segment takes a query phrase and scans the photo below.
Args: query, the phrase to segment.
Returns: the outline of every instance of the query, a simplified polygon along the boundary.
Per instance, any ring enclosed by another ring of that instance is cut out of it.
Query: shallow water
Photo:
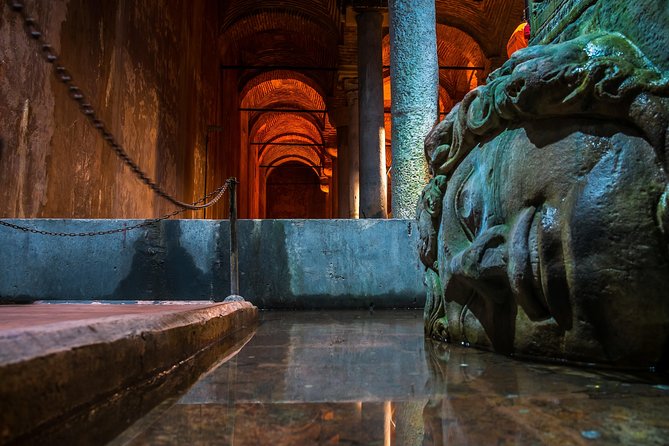
[[[570,445],[585,444],[669,445],[669,382],[661,375],[642,376],[523,362],[490,353],[424,340],[421,311],[341,312],[263,312],[255,336],[232,358],[210,370],[183,395],[169,398],[115,439],[112,445],[400,445]]]

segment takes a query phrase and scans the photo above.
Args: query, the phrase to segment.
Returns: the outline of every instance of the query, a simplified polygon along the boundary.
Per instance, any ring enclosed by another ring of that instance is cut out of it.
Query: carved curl
[[[595,33],[557,44],[533,46],[517,51],[502,67],[491,74],[486,84],[468,93],[427,136],[425,142],[425,153],[433,179],[424,191],[418,206],[418,216],[422,226],[430,222],[434,226],[421,228],[421,258],[426,266],[433,269],[436,258],[436,247],[433,242],[439,229],[439,218],[420,218],[424,212],[434,217],[435,211],[441,208],[430,203],[441,202],[445,193],[447,180],[456,168],[477,145],[482,138],[491,138],[518,122],[550,118],[579,116],[626,121],[639,128],[656,150],[667,171],[667,145],[669,79],[643,55],[639,49],[619,33]]]
[[[438,228],[442,209],[442,200],[446,189],[447,177],[441,174],[430,180],[423,190],[418,205],[416,217],[419,223],[419,230],[421,243],[419,249],[420,258],[424,265],[438,273],[437,256],[437,233],[436,228]]]

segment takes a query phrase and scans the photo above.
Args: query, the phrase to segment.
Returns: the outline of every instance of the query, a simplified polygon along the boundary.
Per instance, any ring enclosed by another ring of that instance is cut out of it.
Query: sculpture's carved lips
[[[467,290],[474,291],[487,302],[501,304],[512,298],[525,312],[531,320],[538,321],[553,318],[564,329],[570,328],[572,317],[563,254],[559,210],[544,204],[540,209],[532,206],[522,209],[510,230],[507,225],[499,225],[488,228],[476,237],[469,247],[447,260],[449,278],[444,289],[446,299],[457,301],[464,305],[471,294]]]
[[[517,301],[531,320],[542,320],[551,317],[543,290],[541,275],[541,256],[538,244],[541,221],[541,213],[534,207],[529,207],[522,210],[515,224],[511,229],[507,244],[509,257],[507,270],[510,286]]]
[[[564,329],[570,329],[572,322],[572,315],[563,254],[563,241],[561,235],[560,215],[557,209],[544,205],[540,210],[530,206],[522,210],[509,236],[509,262],[507,271],[510,285],[518,304],[522,307],[530,319],[537,321],[552,317]]]

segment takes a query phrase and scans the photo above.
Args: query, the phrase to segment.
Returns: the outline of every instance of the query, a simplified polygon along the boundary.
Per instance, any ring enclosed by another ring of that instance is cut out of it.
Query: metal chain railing
[[[82,91],[74,82],[71,74],[59,61],[59,57],[56,51],[45,39],[42,32],[34,19],[27,14],[24,3],[18,0],[6,0],[12,10],[21,16],[27,35],[39,44],[44,59],[52,65],[54,74],[68,89],[70,98],[78,104],[80,110],[94,129],[99,133],[107,144],[114,152],[131,170],[138,178],[142,182],[158,195],[184,210],[200,210],[211,206],[219,200],[224,193],[230,179],[206,197],[214,195],[214,198],[207,202],[200,204],[203,200],[191,204],[183,202],[173,197],[161,188],[155,181],[150,178],[128,154],[98,116],[95,110]],[[12,226],[4,221],[4,226]],[[175,211],[171,216],[182,211]],[[156,220],[165,219],[162,217]]]
[[[15,224],[0,219],[0,226],[2,226],[18,230],[28,233],[50,236],[63,237],[81,237],[111,235],[150,226],[184,212],[189,209],[179,209],[157,218],[146,220],[133,225],[101,231],[79,232],[59,232],[43,230],[38,229]],[[212,200],[212,204],[218,201],[228,187],[237,183],[236,178],[229,178],[219,190],[215,190],[193,204],[197,204],[205,201],[217,193],[217,197]]]

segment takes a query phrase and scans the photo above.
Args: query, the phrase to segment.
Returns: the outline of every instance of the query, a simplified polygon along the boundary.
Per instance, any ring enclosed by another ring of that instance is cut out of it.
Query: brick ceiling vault
[[[337,0],[229,0],[224,8],[219,40],[222,58],[227,63],[242,65],[266,65],[336,67],[340,14]],[[302,72],[321,85],[320,91],[330,95],[335,73],[326,71],[306,71]],[[253,77],[257,70],[242,73],[242,77]]]
[[[521,21],[523,17],[524,5],[524,0],[435,0],[437,23],[457,28],[471,36],[478,44],[482,50],[485,57],[489,58],[504,57],[506,44],[512,32]]]
[[[222,3],[218,44],[222,65],[235,65],[241,104],[245,108],[278,108],[320,110],[346,103],[344,92],[336,70],[345,67],[349,72],[356,59],[355,23],[347,20],[344,13],[348,0],[227,0]],[[498,66],[504,58],[507,40],[522,18],[524,0],[436,0],[438,61],[440,65],[485,67]],[[327,113],[288,113],[266,111],[248,112],[249,141],[267,141],[297,143],[324,144],[325,148],[269,145],[257,148],[259,159],[275,162],[290,158],[291,153],[298,159],[324,165],[330,161],[328,154],[336,156],[336,129],[329,123]],[[441,70],[439,75],[441,108],[447,111],[471,89],[483,81],[482,72]],[[390,52],[386,27],[383,48],[383,65],[390,65]],[[276,69],[253,69],[248,66],[280,67]],[[307,71],[298,67],[318,67]],[[386,126],[390,130],[390,116]],[[384,70],[384,77],[390,74]]]
[[[284,68],[274,70],[245,68],[238,71],[238,81],[242,108],[326,110],[326,97],[333,95],[336,82],[336,72],[321,69],[337,67],[337,48],[339,36],[341,6],[339,0],[228,0],[222,10],[219,44],[222,60],[225,65],[250,66],[279,66]],[[293,113],[266,111],[262,112],[249,112],[249,140],[256,142],[268,141],[285,143],[336,144],[336,131],[329,123],[326,113]],[[317,146],[306,147],[269,145],[265,147],[258,147],[259,163],[278,162],[291,152],[303,160],[311,160],[310,164],[323,165],[332,152]],[[302,70],[298,67],[319,67],[319,70]]]
[[[331,127],[324,112],[316,113],[283,112],[279,111],[249,111],[249,140],[254,143],[249,149],[257,151],[258,166],[278,165],[290,161],[298,162],[312,166],[321,166],[313,169],[319,176],[323,176],[323,166],[330,164],[329,158],[323,146],[315,145],[324,143],[324,131]],[[256,109],[325,110],[325,102],[321,94],[305,82],[298,80],[299,76],[272,79],[269,72],[255,79],[269,79],[250,83],[250,87],[243,90],[245,94],[241,102],[243,108]],[[286,146],[285,143],[296,144],[304,143],[305,146],[294,145]],[[265,168],[261,171],[266,175],[271,171]]]
[[[355,46],[354,42],[346,42],[344,30],[346,26],[342,14],[342,6],[350,2],[343,0],[228,0],[223,3],[219,39],[221,58],[225,64],[248,66],[269,65],[304,67],[337,68],[341,62],[341,44]],[[524,0],[435,0],[438,28],[439,62],[448,65],[485,65],[488,59],[504,57],[507,39],[522,17]],[[239,72],[240,90],[248,89],[266,80],[291,78],[302,81],[331,102],[342,94],[337,84],[336,73],[332,71],[304,70],[276,70],[272,72],[250,69]],[[440,82],[452,99],[458,100],[470,84],[466,73],[441,73]],[[389,48],[384,46],[384,63],[389,64]]]
[[[270,114],[268,113],[261,116],[253,128],[253,142],[260,143],[291,142],[295,142],[313,144],[321,144],[321,134],[318,128],[311,122],[306,117],[294,115],[278,114]],[[265,148],[260,145],[260,152]]]
[[[459,66],[486,67],[487,60],[477,42],[468,34],[456,28],[445,25],[437,24],[437,44],[438,62],[440,66]],[[453,103],[460,101],[468,91],[478,85],[476,71],[446,70],[439,70],[439,83]]]

